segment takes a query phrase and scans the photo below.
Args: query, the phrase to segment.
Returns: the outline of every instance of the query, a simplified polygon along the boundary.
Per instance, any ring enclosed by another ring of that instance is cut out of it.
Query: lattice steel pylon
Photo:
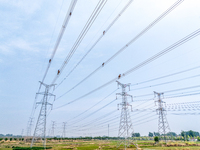
[[[31,117],[30,117],[28,122],[27,131],[27,137],[30,136],[31,136],[31,131],[33,123],[33,119],[35,118]]]
[[[54,133],[55,129],[56,122],[54,121],[52,121],[52,125],[51,134],[52,137],[55,137]]]
[[[158,121],[158,134],[159,132],[160,136],[163,136],[166,143],[166,134],[167,132],[171,132],[166,116],[166,110],[164,104],[166,102],[162,101],[161,96],[162,95],[165,93],[158,93],[154,91],[154,94],[157,95],[158,99],[158,100],[154,102],[156,103],[157,101],[158,105],[158,108],[156,109],[158,116],[159,114]]]
[[[63,122],[63,128],[62,137],[65,138],[66,136],[66,126],[67,122]]]
[[[32,139],[31,146],[32,147],[34,143],[37,139],[39,139],[43,140],[43,145],[46,150],[46,123],[47,109],[47,105],[51,105],[52,107],[52,104],[48,102],[48,98],[51,96],[54,96],[54,101],[55,99],[55,95],[54,95],[50,93],[49,92],[50,88],[53,87],[55,88],[55,84],[48,85],[43,83],[44,82],[40,82],[44,87],[45,85],[45,92],[37,93],[35,94],[39,94],[43,95],[43,99],[39,102],[35,103],[37,104],[41,104],[41,107],[38,118],[34,132]]]
[[[117,81],[119,87],[120,85],[122,89],[122,93],[117,93],[117,95],[121,95],[122,97],[122,103],[118,104],[118,108],[120,104],[121,106],[121,114],[119,127],[118,138],[119,140],[117,146],[124,145],[125,149],[130,145],[130,143],[135,145],[137,149],[137,145],[133,142],[132,137],[133,131],[133,127],[129,111],[129,107],[130,105],[132,111],[132,105],[129,104],[127,98],[128,97],[132,97],[131,95],[127,94],[126,90],[126,86],[127,88],[128,86],[130,91],[130,84],[123,84]]]

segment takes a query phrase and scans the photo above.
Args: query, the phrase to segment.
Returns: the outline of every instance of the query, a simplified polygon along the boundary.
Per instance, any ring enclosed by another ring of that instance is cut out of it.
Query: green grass
[[[33,148],[27,147],[13,147],[13,150],[41,150],[45,148],[43,147],[31,147]],[[51,149],[53,147],[46,147],[46,149]]]
[[[121,150],[125,148],[122,144],[119,148],[116,147],[118,142],[117,141],[109,140],[94,140],[86,141],[82,140],[66,141],[68,140],[62,141],[57,141],[53,140],[55,141],[47,141],[47,147],[51,150],[93,150],[97,149],[99,150],[99,148],[102,150]],[[139,148],[143,150],[200,150],[200,142],[186,142],[180,141],[168,142],[167,145],[163,142],[162,141],[157,144],[156,145],[154,141],[134,141],[135,144],[138,144]],[[42,143],[35,143],[33,148],[30,148],[30,141],[29,143],[21,142],[3,142],[5,143],[0,143],[0,150],[43,150]],[[129,147],[136,149],[133,144]]]

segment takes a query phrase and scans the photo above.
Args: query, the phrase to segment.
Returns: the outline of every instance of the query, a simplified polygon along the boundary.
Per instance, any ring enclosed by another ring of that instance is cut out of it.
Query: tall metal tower
[[[41,104],[41,107],[38,118],[34,132],[32,139],[31,146],[32,147],[34,143],[37,139],[41,139],[43,141],[43,145],[45,149],[46,147],[46,123],[47,109],[47,105],[51,105],[51,106],[53,105],[48,102],[48,98],[51,96],[54,96],[54,101],[55,99],[55,95],[54,95],[50,93],[49,92],[50,88],[53,87],[55,88],[55,84],[48,85],[42,82],[40,82],[45,88],[45,92],[37,93],[35,94],[39,94],[43,95],[43,99],[39,102],[35,103],[37,104]]]
[[[159,114],[158,121],[158,134],[159,132],[160,136],[163,136],[166,143],[166,133],[169,132],[170,132],[170,128],[166,117],[166,111],[164,103],[166,102],[162,101],[161,96],[162,95],[165,93],[158,93],[154,91],[154,94],[157,95],[158,99],[158,100],[154,102],[156,103],[157,101],[158,105],[158,108],[156,109],[158,116]]]
[[[57,122],[53,121],[52,120],[52,124],[51,135],[53,137],[55,137],[54,133],[55,129],[55,125],[57,125],[55,123]]]
[[[33,117],[30,117],[28,122],[27,131],[27,136],[31,136],[31,131],[33,123]]]
[[[125,146],[125,150],[130,144],[130,143],[135,145],[137,149],[137,145],[133,143],[133,141],[131,139],[133,132],[133,127],[131,119],[129,112],[129,107],[130,105],[132,111],[132,105],[129,104],[127,98],[128,97],[132,97],[131,95],[127,94],[126,90],[126,86],[127,88],[128,86],[130,91],[130,84],[123,84],[117,81],[116,81],[118,84],[118,88],[120,85],[122,89],[122,93],[118,93],[115,95],[121,95],[122,97],[122,103],[118,104],[118,106],[121,105],[121,114],[119,128],[118,136],[119,140],[117,145],[120,146],[120,145],[124,145]]]
[[[63,122],[63,130],[62,137],[65,138],[66,136],[66,126],[67,122]]]

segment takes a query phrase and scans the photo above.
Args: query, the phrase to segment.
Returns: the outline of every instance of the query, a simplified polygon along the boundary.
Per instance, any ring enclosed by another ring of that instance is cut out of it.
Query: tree
[[[9,138],[5,138],[5,141],[9,140],[7,139]]]
[[[153,137],[153,133],[149,132],[148,136],[151,137]]]
[[[160,137],[156,136],[154,138],[155,143],[158,143],[159,142],[159,138]]]
[[[12,138],[8,139],[11,141],[12,141]]]
[[[186,136],[184,135],[192,137],[199,136],[199,132],[194,131],[190,130],[189,131],[185,131],[187,132],[183,131],[181,132],[181,136],[185,137],[183,136]]]
[[[194,137],[195,135],[193,131],[191,130],[187,132],[190,132],[188,133],[190,137]]]
[[[154,132],[154,136],[159,136],[161,135],[157,132]]]
[[[165,135],[172,136],[176,136],[178,135],[174,132],[169,132]]]
[[[181,133],[182,138],[183,136],[184,138],[186,134],[183,130]]]
[[[140,137],[140,133],[134,133],[133,132],[132,137]]]

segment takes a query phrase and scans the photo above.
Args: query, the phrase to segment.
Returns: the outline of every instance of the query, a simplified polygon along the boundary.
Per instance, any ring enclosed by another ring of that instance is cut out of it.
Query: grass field
[[[47,149],[52,150],[123,150],[124,146],[117,147],[117,141],[109,140],[90,140],[86,141],[82,140],[49,140],[51,141],[47,141]],[[157,144],[156,145],[154,141],[136,141],[134,142],[138,144],[139,150],[200,150],[200,142],[169,142],[166,144],[162,142],[161,142]],[[26,150],[30,149],[30,142],[14,141],[1,141],[0,144],[0,150]],[[42,144],[40,143],[36,143],[32,149],[37,150],[42,149]],[[126,149],[129,150],[136,150],[135,146],[134,145],[130,145],[130,147]]]

